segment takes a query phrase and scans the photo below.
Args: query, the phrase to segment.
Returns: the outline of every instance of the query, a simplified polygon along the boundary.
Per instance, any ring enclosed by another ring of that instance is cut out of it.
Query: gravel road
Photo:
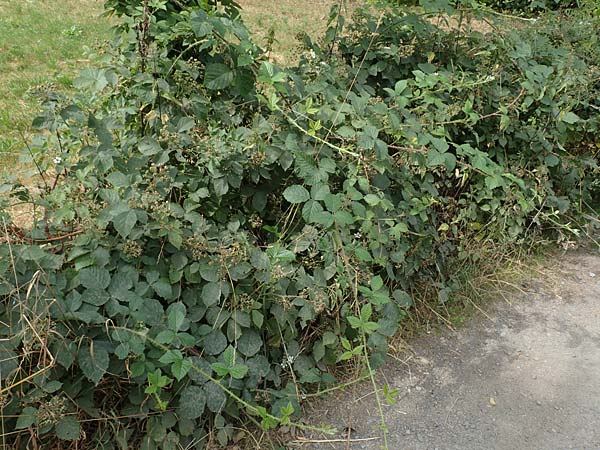
[[[568,253],[551,269],[524,284],[523,291],[487,305],[485,314],[479,314],[458,330],[427,335],[410,343],[410,351],[400,357],[405,361],[392,362],[382,371],[378,383],[399,391],[396,404],[384,406],[390,450],[527,450],[600,449],[600,256],[596,253]],[[310,436],[311,442],[291,444],[290,448],[317,450],[374,450],[384,448],[379,426],[380,421],[370,384],[362,384],[312,406],[306,413],[314,424],[327,423],[343,431],[337,436]],[[338,442],[323,442],[334,439]]]

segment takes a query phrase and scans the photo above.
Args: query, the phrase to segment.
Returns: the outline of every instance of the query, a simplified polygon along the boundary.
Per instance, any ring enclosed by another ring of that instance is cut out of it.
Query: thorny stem
[[[255,406],[247,402],[221,383],[219,380],[213,377],[192,363],[190,369],[197,373],[209,381],[214,383],[225,393],[248,410],[256,415],[273,420],[278,424],[281,424],[282,419],[271,414],[262,412]],[[155,347],[163,351],[168,352],[170,349],[166,346],[149,337],[145,334],[125,327],[113,327],[113,329],[128,332],[147,341]],[[288,424],[300,430],[308,431],[312,431],[329,434],[333,434],[337,431],[334,429],[321,428],[302,424],[300,423],[292,422]]]

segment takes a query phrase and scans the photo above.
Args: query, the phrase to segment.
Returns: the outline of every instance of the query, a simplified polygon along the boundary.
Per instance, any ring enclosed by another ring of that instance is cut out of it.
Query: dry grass
[[[269,34],[273,31],[275,40],[271,56],[274,61],[280,64],[292,64],[297,60],[298,34],[304,32],[316,38],[325,32],[330,10],[333,5],[337,4],[350,9],[357,1],[338,0],[239,0],[242,10],[242,15],[252,32],[257,43],[266,48],[269,41]]]

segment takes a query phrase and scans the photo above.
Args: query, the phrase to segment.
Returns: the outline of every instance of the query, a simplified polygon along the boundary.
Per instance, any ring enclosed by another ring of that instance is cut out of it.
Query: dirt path
[[[525,450],[600,449],[600,255],[578,253],[569,255],[549,274],[527,283],[524,294],[517,294],[511,302],[500,300],[486,309],[490,319],[482,315],[474,318],[458,332],[421,338],[412,344],[412,352],[405,363],[392,363],[385,371],[379,382],[399,390],[398,403],[385,407],[390,450]],[[383,448],[376,405],[369,384],[315,406],[309,414],[315,423],[328,423],[341,430],[353,430],[337,437],[341,442],[325,442],[300,445],[304,449],[373,450]]]

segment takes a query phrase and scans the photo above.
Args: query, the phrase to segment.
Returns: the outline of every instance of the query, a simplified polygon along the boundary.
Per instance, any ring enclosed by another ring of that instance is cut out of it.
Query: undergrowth
[[[336,388],[340,366],[359,366],[359,376],[374,379],[374,371],[384,363],[389,341],[418,308],[414,301],[426,294],[431,312],[450,308],[455,294],[464,286],[464,267],[478,265],[476,248],[526,248],[544,239],[568,245],[585,231],[586,216],[598,201],[598,104],[597,27],[588,26],[573,34],[571,27],[549,20],[543,27],[502,30],[488,34],[432,25],[431,16],[475,16],[496,26],[476,5],[424,2],[420,11],[391,7],[357,10],[349,22],[333,8],[325,37],[317,42],[304,35],[298,66],[284,69],[269,62],[264,51],[253,43],[233,1],[151,0],[108,0],[106,9],[120,18],[113,43],[96,68],[84,70],[75,83],[81,93],[72,99],[47,91],[44,113],[33,123],[41,132],[29,146],[43,185],[39,195],[16,183],[3,184],[1,206],[30,201],[42,213],[31,230],[16,227],[7,211],[0,212],[0,321],[0,358],[3,441],[9,448],[202,449],[239,441],[241,426],[310,428],[297,421],[303,400]],[[570,22],[597,21],[590,10],[576,10]],[[381,406],[387,391],[374,386]]]

